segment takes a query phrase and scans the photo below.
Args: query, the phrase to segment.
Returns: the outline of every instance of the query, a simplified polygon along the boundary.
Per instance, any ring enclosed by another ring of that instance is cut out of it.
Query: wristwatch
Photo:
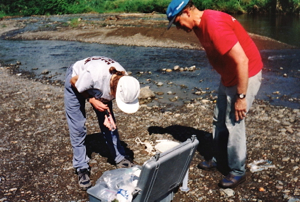
[[[238,98],[243,99],[247,96],[244,94],[237,94]]]

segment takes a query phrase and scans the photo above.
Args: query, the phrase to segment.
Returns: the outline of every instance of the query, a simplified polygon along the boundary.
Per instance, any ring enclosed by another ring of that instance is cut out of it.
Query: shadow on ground
[[[102,133],[96,133],[88,135],[87,134],[85,141],[87,151],[86,152],[89,158],[91,158],[93,152],[97,153],[103,157],[106,157],[108,162],[113,165],[115,165],[114,159],[111,156],[105,139]],[[131,150],[126,146],[128,146],[125,142],[121,141],[121,144],[124,148],[126,153],[129,157],[130,159],[134,159],[134,155],[132,150]]]
[[[197,150],[202,157],[206,160],[210,160],[214,156],[213,145],[213,141],[212,134],[206,131],[200,130],[198,130],[192,127],[183,126],[179,125],[173,125],[165,128],[157,126],[152,126],[148,128],[148,131],[150,135],[154,133],[159,134],[163,134],[167,133],[172,135],[175,139],[181,142],[183,142],[192,137],[192,135],[196,135],[197,139],[199,140],[199,144]],[[227,175],[229,170],[227,166],[227,156],[226,149],[228,148],[222,148],[223,154],[221,158],[219,159],[218,164],[218,171],[224,175]],[[227,139],[224,135],[224,143],[225,141],[226,143]],[[228,144],[223,144],[226,145]]]

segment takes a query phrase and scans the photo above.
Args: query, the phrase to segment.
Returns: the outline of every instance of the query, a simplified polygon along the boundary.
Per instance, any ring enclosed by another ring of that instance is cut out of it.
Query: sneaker
[[[207,170],[211,170],[217,167],[217,165],[214,161],[210,160],[208,161],[204,161],[199,163],[197,167],[200,169]]]
[[[82,190],[86,190],[91,187],[90,175],[90,171],[87,169],[80,169],[78,172],[78,178],[79,182],[78,182],[80,187]]]
[[[221,180],[220,179],[219,185],[220,187],[225,188],[234,188],[240,184],[246,181],[246,175],[241,176],[237,176],[232,174],[228,174],[226,177]]]
[[[134,166],[135,164],[129,160],[125,158],[118,163],[116,165],[117,168],[129,168]]]

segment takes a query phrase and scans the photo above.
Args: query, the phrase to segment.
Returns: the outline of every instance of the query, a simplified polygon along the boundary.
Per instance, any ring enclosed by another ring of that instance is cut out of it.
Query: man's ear
[[[191,13],[190,14],[191,10],[187,8],[185,8],[182,12],[182,14],[187,14],[188,17],[190,17]]]

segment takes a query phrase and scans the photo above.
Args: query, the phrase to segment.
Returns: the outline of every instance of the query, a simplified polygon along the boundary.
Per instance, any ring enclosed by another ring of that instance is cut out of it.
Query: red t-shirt
[[[228,61],[228,57],[224,57],[225,52],[226,53],[238,42],[240,43],[245,53],[249,60],[249,66],[248,64],[249,74],[249,78],[255,75],[262,69],[263,65],[260,54],[255,44],[248,34],[242,26],[236,19],[229,15],[225,13],[217,11],[211,10],[205,10],[201,19],[199,27],[200,29],[195,32],[200,42],[204,48],[206,52],[208,58],[211,64],[216,71],[220,74],[223,85],[228,86],[233,86],[237,84],[237,78],[235,72],[233,71],[235,67],[233,61],[229,60]]]

